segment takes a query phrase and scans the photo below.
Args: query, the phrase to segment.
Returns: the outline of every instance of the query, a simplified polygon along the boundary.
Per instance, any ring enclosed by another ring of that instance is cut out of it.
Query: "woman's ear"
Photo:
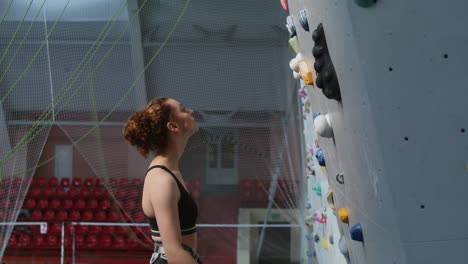
[[[167,127],[169,131],[177,131],[178,127],[176,123],[170,121],[170,122],[167,123]]]

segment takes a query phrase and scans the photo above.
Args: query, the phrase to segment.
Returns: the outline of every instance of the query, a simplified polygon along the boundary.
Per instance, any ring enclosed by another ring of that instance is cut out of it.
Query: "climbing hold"
[[[355,224],[352,228],[351,226],[350,233],[351,239],[362,242],[364,241],[363,237],[362,228],[361,224],[357,223],[359,224]]]
[[[321,185],[317,183],[314,183],[312,187],[312,188],[316,194],[317,196],[321,196],[322,194],[322,192]]]
[[[286,23],[286,28],[287,28],[290,35],[289,37],[292,38],[296,36],[297,34],[295,24],[292,16],[288,16],[286,19],[287,25]]]
[[[338,243],[339,249],[341,253],[348,261],[349,263],[349,250],[347,245],[347,241],[345,236],[341,235],[340,239]]]
[[[344,208],[339,208],[338,210],[338,214],[341,221],[344,223],[348,224],[349,222],[348,217],[348,213],[346,209]]]
[[[309,30],[309,26],[307,16],[306,10],[303,9],[299,11],[299,21],[304,30],[308,32]]]
[[[297,41],[298,43],[297,36],[293,36],[295,37],[290,38],[288,42],[289,42],[289,44],[292,48],[295,53],[297,54],[298,52],[298,46]]]
[[[303,86],[299,89],[299,96],[304,99],[308,98],[307,97],[306,87],[305,85]]]
[[[306,238],[309,242],[311,239],[311,237],[309,233],[305,235]]]
[[[316,149],[317,148],[321,147],[320,146],[318,139],[316,139],[315,142]],[[320,115],[320,112],[316,112],[319,113]]]
[[[338,183],[343,184],[344,184],[344,177],[343,173],[339,173],[336,175],[336,179]]]
[[[325,250],[328,250],[329,246],[329,244],[328,239],[325,235],[322,240],[322,245]]]
[[[333,131],[328,113],[327,115],[319,115],[314,118],[314,127],[317,134],[322,137],[329,138],[333,137]]]
[[[319,112],[314,112],[313,115],[313,119],[314,121],[316,117],[322,114]],[[317,139],[315,142],[317,148],[320,146],[317,146],[318,142]]]
[[[311,209],[311,203],[309,202],[307,202],[306,207],[306,209],[309,209],[307,210]]]
[[[358,6],[363,7],[369,7],[376,3],[376,0],[353,0]]]
[[[309,68],[308,63],[304,60],[299,63],[299,72],[304,82],[308,85],[313,85],[313,79],[312,74]]]
[[[290,60],[289,65],[290,69],[295,72],[299,72],[299,65],[300,59],[299,61],[298,57],[300,53],[298,53],[298,55],[294,58]]]
[[[282,0],[280,1],[282,6],[282,7],[284,10],[284,11],[288,12],[288,1],[286,0]]]
[[[317,74],[316,85],[318,88],[322,88],[322,92],[327,98],[336,100],[341,102],[341,95],[337,75],[330,57],[322,24],[320,23],[315,31],[313,32],[312,37],[315,43],[313,48],[312,53],[315,58],[314,68],[315,68]]]
[[[293,75],[294,79],[299,79],[301,77],[300,73],[293,71]]]
[[[316,157],[319,164],[319,165],[324,167],[325,165],[325,160],[323,152],[321,148],[318,148],[316,152],[315,157]]]
[[[316,235],[315,233],[314,240],[316,243],[321,240],[320,239],[320,238],[317,233]]]
[[[329,241],[331,245],[332,244],[333,245],[334,243],[334,239],[332,233],[329,237]]]
[[[306,254],[309,258],[312,257],[312,252],[311,254],[310,250],[307,249]]]
[[[333,192],[330,187],[327,194],[327,202],[331,209],[334,210],[335,210],[336,207],[335,206],[333,194]]]

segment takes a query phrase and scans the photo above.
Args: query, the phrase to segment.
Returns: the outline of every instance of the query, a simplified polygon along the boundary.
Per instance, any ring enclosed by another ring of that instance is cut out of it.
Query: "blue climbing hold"
[[[325,160],[323,152],[321,148],[317,149],[315,156],[316,157],[319,164],[321,166],[325,167]]]
[[[361,223],[360,225],[359,223],[350,228],[350,233],[351,239],[362,242],[364,241],[363,236]]]
[[[320,112],[314,112],[313,115],[313,120],[315,120],[315,118],[321,114]]]
[[[303,8],[301,11],[300,9],[299,16],[299,21],[301,25],[305,31],[309,32],[309,26],[308,22],[307,15],[306,11]]]

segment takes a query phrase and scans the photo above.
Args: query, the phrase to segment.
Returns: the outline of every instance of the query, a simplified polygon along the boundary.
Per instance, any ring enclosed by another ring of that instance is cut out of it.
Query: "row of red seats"
[[[144,248],[144,245],[151,246],[151,243],[146,239],[136,239],[133,237],[120,234],[115,235],[107,234],[75,234],[74,239],[75,247],[79,249],[85,248],[98,250],[107,249],[127,249]],[[44,235],[33,235],[25,233],[19,234],[12,234],[9,239],[7,247],[10,248],[57,248],[61,246],[61,236],[57,234],[51,233]],[[69,234],[64,237],[64,243],[65,247],[71,247],[73,243],[73,237]]]
[[[73,187],[69,188],[67,192],[63,186],[59,186],[57,187],[47,187],[42,189],[38,187],[32,187],[28,193],[26,197],[39,198],[57,198],[61,199],[66,198],[73,198],[71,199],[80,198],[86,199],[91,198],[111,198],[110,193],[104,188],[97,187],[95,188],[80,188],[80,189]]]
[[[28,219],[23,219],[26,221],[74,221],[97,222],[116,222],[120,220],[119,214],[115,211],[95,210],[97,211],[87,210],[82,211],[76,210],[70,210],[72,211],[62,209],[57,211],[49,209],[45,210],[34,209],[31,213],[31,217]]]
[[[96,199],[87,199],[89,200],[79,199],[74,200],[66,198],[62,200],[55,198],[50,200],[44,199],[38,199],[28,198],[24,201],[23,208],[31,210],[34,209],[48,209],[55,210],[62,209],[66,210],[73,209],[82,210],[86,209],[95,210],[95,209],[108,210],[111,208],[112,204],[111,199],[104,199],[100,200]]]
[[[70,180],[70,178],[63,178],[59,181],[57,177],[51,177],[47,178],[40,176],[32,179],[31,185],[34,187],[38,187],[42,188],[49,187],[55,187],[59,186],[66,187],[95,187],[93,186],[99,187],[103,187],[105,184],[104,180],[97,178],[84,178],[86,179],[78,178],[74,178]],[[142,186],[142,179],[115,178],[111,178],[106,182],[112,187],[116,187],[120,186],[124,187],[137,186]]]

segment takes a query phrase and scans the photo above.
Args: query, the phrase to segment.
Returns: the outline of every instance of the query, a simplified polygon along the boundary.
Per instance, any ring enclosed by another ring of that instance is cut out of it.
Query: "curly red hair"
[[[123,135],[126,141],[137,148],[138,152],[146,158],[151,150],[157,153],[165,152],[168,144],[168,130],[166,125],[169,120],[171,113],[171,106],[165,102],[170,98],[162,97],[163,98],[153,99],[149,104],[135,112],[130,116],[123,130]]]

